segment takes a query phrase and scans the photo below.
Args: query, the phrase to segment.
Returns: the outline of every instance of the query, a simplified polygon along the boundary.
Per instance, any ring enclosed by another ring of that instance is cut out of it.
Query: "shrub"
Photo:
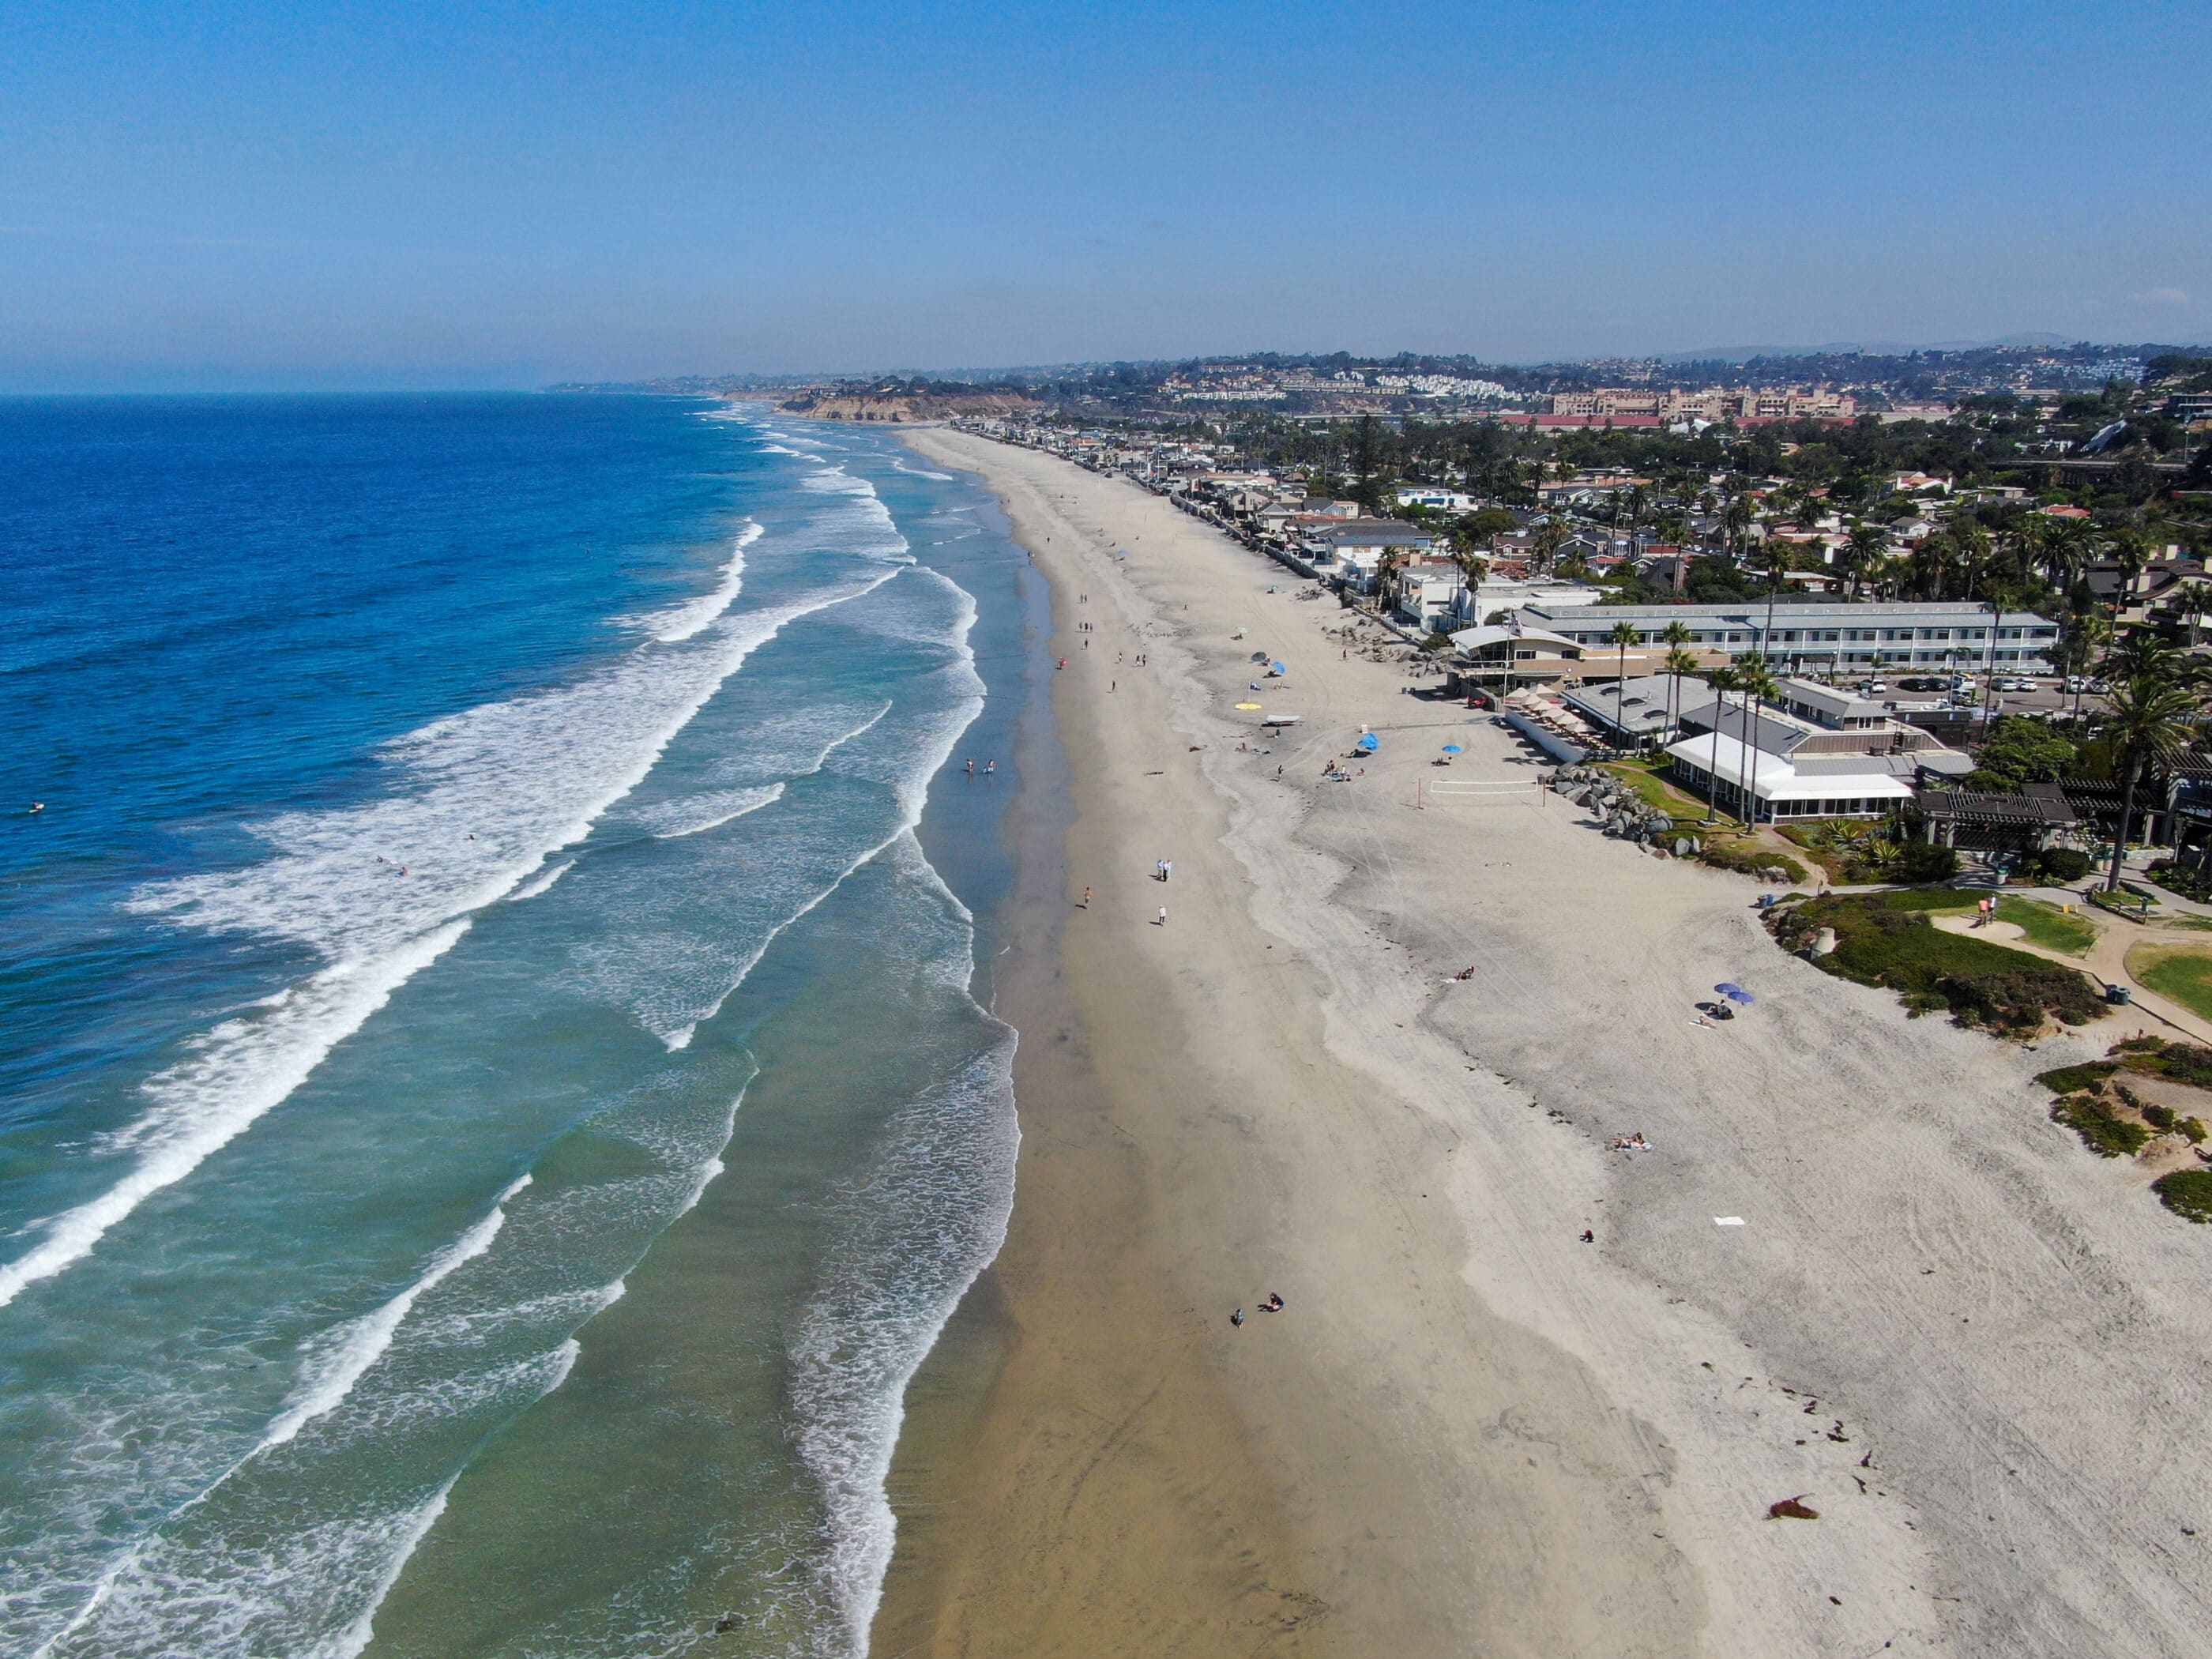
[[[2153,1189],[2168,1209],[2186,1219],[2199,1224],[2212,1222],[2212,1170],[2185,1170],[2170,1172],[2153,1182]]]
[[[2052,1108],[2052,1119],[2074,1129],[2087,1147],[2103,1158],[2131,1157],[2139,1152],[2150,1139],[2149,1132],[2140,1125],[2117,1116],[2110,1106],[2095,1097],[2083,1094],[2062,1100]]]
[[[2172,860],[2162,860],[2150,866],[2148,872],[2156,884],[2181,896],[2200,902],[2212,902],[2212,873],[2199,868],[2185,868],[2176,866]]]
[[[2055,1092],[2063,1095],[2096,1089],[2119,1068],[2115,1062],[2101,1061],[2051,1070],[2040,1074],[2036,1080]]]
[[[1790,882],[1801,883],[1806,879],[1806,867],[1795,859],[1756,842],[1730,842],[1707,841],[1696,856],[1700,862],[1719,868],[1754,875],[1771,870],[1780,870]]]
[[[1899,992],[1919,1012],[1931,1011],[1939,999],[1961,1024],[1993,1025],[2012,1032],[2036,1030],[2048,1014],[2070,1024],[2081,1023],[2102,1012],[2099,992],[2081,973],[1981,939],[1934,928],[1921,906],[1895,906],[1888,902],[1905,895],[1823,897],[1778,910],[1767,919],[1784,948],[1802,950],[1825,926],[1836,929],[1837,949],[1817,963],[1825,970],[1863,984],[1887,986]]]
[[[2093,866],[2093,860],[2088,854],[2069,848],[2051,848],[2034,854],[2022,865],[2022,872],[2041,885],[2066,885],[2083,878]]]
[[[2162,1133],[2172,1131],[2177,1126],[2177,1115],[2172,1108],[2154,1103],[2146,1103],[2139,1108],[2142,1115],[2151,1127]]]
[[[2140,1068],[2179,1082],[2202,1087],[2212,1087],[2212,1049],[2190,1044],[2162,1043],[2154,1050],[2140,1054]]]
[[[1923,884],[1947,881],[1956,876],[1960,864],[1956,849],[1920,842],[1908,842],[1899,848],[1890,866],[1893,878],[1905,884]]]
[[[2193,1145],[2202,1145],[2207,1137],[2207,1127],[2201,1120],[2194,1116],[2180,1119],[2177,1127],[2181,1133]]]

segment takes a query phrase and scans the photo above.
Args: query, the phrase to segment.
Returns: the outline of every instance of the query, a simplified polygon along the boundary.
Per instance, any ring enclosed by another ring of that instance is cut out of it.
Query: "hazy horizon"
[[[1954,9],[1570,5],[1509,14],[1438,5],[1014,9],[871,4],[744,14],[647,8],[239,5],[189,15],[100,0],[20,7],[0,30],[1,392],[493,389],[688,374],[882,372],[896,367],[1161,360],[1243,351],[1468,354],[1502,364],[1726,349],[1716,342],[1963,341],[2033,332],[2115,343],[2212,338],[2208,116],[2196,75],[2212,46],[2212,14],[2143,5]]]

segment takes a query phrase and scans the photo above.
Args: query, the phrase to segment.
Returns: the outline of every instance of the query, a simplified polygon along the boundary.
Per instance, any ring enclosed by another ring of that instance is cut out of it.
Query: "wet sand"
[[[984,472],[1054,587],[1058,715],[1073,818],[1040,811],[1029,826],[1000,1007],[1024,1034],[1015,1078],[1025,1135],[1009,1242],[917,1380],[892,1481],[902,1532],[873,1649],[891,1654],[1802,1654],[2183,1652],[2212,1608],[2197,1586],[2198,1499],[2207,1473],[2203,1241],[2047,1122],[2031,1073],[2092,1048],[2078,1038],[2031,1054],[1903,1012],[1776,952],[1749,914],[1754,887],[1600,839],[1571,807],[1524,787],[1536,769],[1501,734],[1457,707],[1401,695],[1407,671],[1337,653],[1335,604],[1294,600],[1295,578],[1133,486],[1030,453],[936,430],[910,439],[936,461]],[[1722,978],[1753,984],[1761,1001],[1729,1030],[1694,1026],[1687,1005]],[[1237,700],[1300,713],[1306,723],[1260,756]],[[1349,784],[1319,780],[1364,723],[1384,747]],[[1245,694],[1260,647],[1291,663],[1290,680]],[[1820,1521],[1768,1521],[1769,1504],[1802,1494]],[[1628,1157],[1605,1146],[1635,1129],[1657,1150]],[[1427,764],[1448,739],[1468,750],[1449,769]]]

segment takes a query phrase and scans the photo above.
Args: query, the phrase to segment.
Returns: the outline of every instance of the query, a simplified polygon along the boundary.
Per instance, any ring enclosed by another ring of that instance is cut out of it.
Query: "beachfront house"
[[[1393,570],[1389,586],[1394,614],[1401,621],[1422,632],[1431,631],[1440,623],[1457,617],[1465,589],[1464,574],[1450,561],[1425,559],[1409,562]]]
[[[1423,560],[1434,550],[1435,538],[1411,524],[1389,520],[1358,520],[1328,525],[1308,532],[1302,543],[1308,561],[1316,568],[1338,574],[1345,586],[1364,594],[1376,591],[1376,574],[1385,557],[1399,563]]]

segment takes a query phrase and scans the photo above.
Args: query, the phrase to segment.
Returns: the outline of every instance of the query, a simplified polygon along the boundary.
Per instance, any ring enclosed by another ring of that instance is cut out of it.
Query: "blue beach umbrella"
[[[1448,754],[1456,754],[1464,752],[1462,745],[1454,743],[1443,745],[1443,752]]]
[[[1363,751],[1373,753],[1379,746],[1379,740],[1373,733],[1362,736],[1354,746]]]
[[[1755,1000],[1753,994],[1745,990],[1741,987],[1731,982],[1724,982],[1716,986],[1714,990],[1736,1001],[1746,1004],[1753,1003]]]

